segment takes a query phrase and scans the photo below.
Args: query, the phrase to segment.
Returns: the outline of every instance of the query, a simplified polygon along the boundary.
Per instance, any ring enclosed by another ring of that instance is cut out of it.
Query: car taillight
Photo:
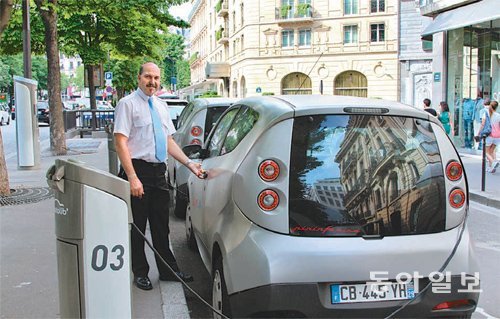
[[[455,161],[452,161],[447,164],[446,169],[446,175],[448,179],[452,181],[456,181],[460,179],[461,178],[463,174],[463,170],[462,166],[459,162]]]
[[[192,139],[194,140],[191,140],[190,144],[193,145],[202,145],[202,144],[201,140],[197,139]]]
[[[193,126],[191,129],[191,135],[195,137],[197,137],[201,135],[203,131],[201,127],[199,126]]]
[[[464,205],[465,201],[465,194],[463,190],[458,188],[456,188],[452,190],[449,195],[449,201],[450,205],[454,208],[460,208]]]
[[[263,191],[258,195],[258,204],[261,209],[265,211],[270,211],[275,209],[279,204],[279,198],[278,194],[274,191],[269,189],[267,189]]]
[[[261,179],[268,182],[276,180],[279,175],[280,171],[280,167],[279,166],[275,161],[271,160],[265,160],[260,164],[258,169],[259,175]]]
[[[444,302],[439,304],[434,307],[433,306],[433,310],[439,310],[450,309],[465,306],[469,306],[474,305],[474,302],[472,300],[464,299],[460,299],[462,300],[457,300]]]

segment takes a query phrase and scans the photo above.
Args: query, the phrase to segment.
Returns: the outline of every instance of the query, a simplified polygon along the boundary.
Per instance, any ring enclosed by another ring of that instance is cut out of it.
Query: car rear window
[[[290,165],[289,214],[290,234],[300,236],[327,236],[402,235],[431,233],[443,231],[445,226],[445,183],[439,150],[432,127],[428,121],[405,117],[361,115],[318,115],[299,117],[294,120]]]
[[[217,121],[224,112],[229,106],[230,105],[225,105],[227,106],[208,107],[207,110],[207,115],[206,115],[204,136],[205,138],[206,139],[211,130]]]

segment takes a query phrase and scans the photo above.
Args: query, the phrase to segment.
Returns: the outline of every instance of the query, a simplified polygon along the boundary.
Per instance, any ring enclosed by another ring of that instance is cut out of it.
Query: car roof
[[[219,97],[217,98],[198,98],[193,100],[193,104],[196,106],[201,107],[209,107],[226,106],[231,105],[237,102],[240,99],[234,98],[229,98]]]
[[[371,109],[375,111],[382,108],[388,110],[380,115],[391,115],[415,117],[433,121],[434,122],[439,122],[437,119],[421,109],[398,102],[380,99],[374,99],[346,96],[324,95],[283,95],[281,96],[265,96],[245,98],[240,101],[243,104],[252,105],[257,111],[265,113],[262,115],[272,118],[277,116],[280,118],[317,114],[330,114],[334,113],[345,114],[350,114],[344,109],[349,107],[356,108]]]

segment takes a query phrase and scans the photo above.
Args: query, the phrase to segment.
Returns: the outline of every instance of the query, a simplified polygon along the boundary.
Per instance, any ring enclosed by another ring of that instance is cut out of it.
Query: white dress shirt
[[[115,110],[114,133],[119,133],[128,137],[128,145],[130,153],[132,159],[141,159],[150,162],[158,163],[158,161],[155,156],[155,140],[151,116],[148,101],[149,97],[141,89],[137,89],[136,91],[125,97],[120,100]],[[169,114],[167,104],[153,95],[153,106],[158,112],[167,141],[169,135],[172,135],[176,131]],[[168,142],[166,148],[168,157]]]

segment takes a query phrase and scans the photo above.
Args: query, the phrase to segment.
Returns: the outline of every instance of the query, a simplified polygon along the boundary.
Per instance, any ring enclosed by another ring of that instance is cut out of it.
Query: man
[[[437,112],[430,106],[431,104],[431,100],[427,98],[426,97],[423,101],[424,107],[424,111],[425,111],[436,117],[437,117]]]
[[[193,173],[202,179],[204,173],[200,165],[193,162],[186,156],[175,142],[171,136],[175,131],[166,104],[155,96],[155,92],[160,88],[160,69],[156,64],[149,62],[141,66],[138,77],[138,89],[134,92],[120,100],[115,111],[114,131],[116,148],[121,164],[120,176],[128,180],[130,184],[132,213],[134,224],[145,234],[147,220],[149,223],[154,247],[183,281],[192,281],[194,277],[180,271],[169,245],[168,189],[165,177],[167,153],[188,167]],[[132,269],[134,276],[134,282],[137,287],[144,290],[152,290],[152,285],[148,276],[149,268],[144,249],[144,239],[135,228],[131,230]],[[170,270],[164,265],[159,257],[155,255],[156,262],[160,276],[160,280],[178,280]]]

